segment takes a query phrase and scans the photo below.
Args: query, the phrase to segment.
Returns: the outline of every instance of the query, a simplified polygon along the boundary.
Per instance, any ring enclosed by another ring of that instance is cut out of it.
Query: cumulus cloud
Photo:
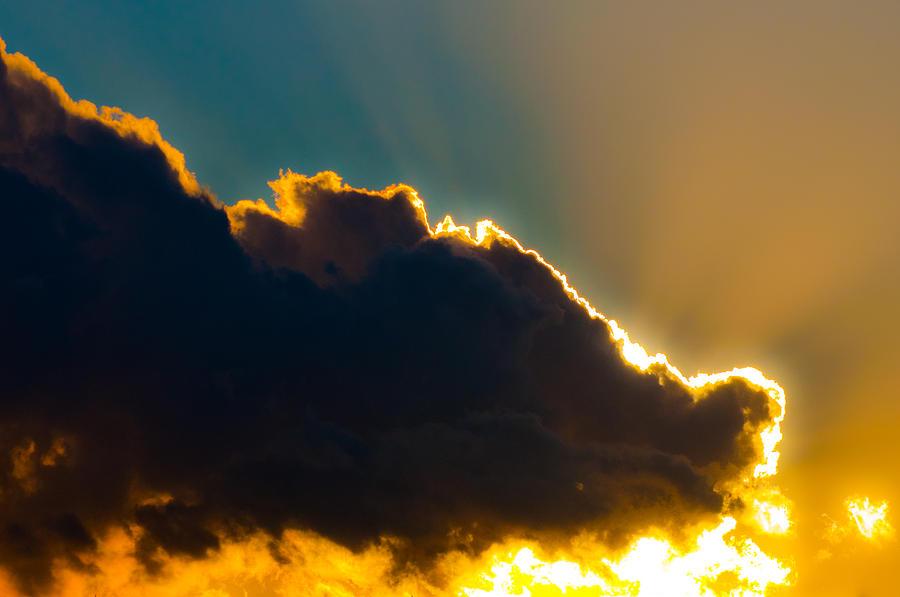
[[[307,177],[289,171],[273,182],[275,209],[260,201],[224,207],[186,171],[183,156],[162,140],[153,122],[69,99],[61,87],[24,57],[3,52],[0,67],[0,203],[4,216],[0,265],[0,455],[0,563],[26,593],[51,588],[55,564],[92,572],[84,557],[108,528],[120,526],[137,535],[136,554],[151,573],[163,554],[199,559],[218,549],[223,540],[262,531],[277,539],[288,528],[312,531],[355,550],[391,536],[400,562],[427,567],[436,555],[454,549],[475,551],[511,533],[549,537],[591,528],[614,541],[650,526],[676,525],[731,506],[728,484],[748,476],[761,457],[760,432],[778,415],[766,391],[738,378],[692,390],[660,366],[641,371],[625,362],[605,320],[590,316],[540,260],[500,237],[478,245],[458,234],[434,234],[416,192],[403,184],[378,192],[349,188],[333,172]]]

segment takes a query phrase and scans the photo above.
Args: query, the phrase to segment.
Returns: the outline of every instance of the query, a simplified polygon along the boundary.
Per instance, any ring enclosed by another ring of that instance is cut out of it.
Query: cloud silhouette
[[[648,527],[673,525],[730,507],[729,485],[749,475],[762,457],[760,434],[779,413],[765,390],[739,378],[691,389],[661,366],[641,371],[624,361],[608,322],[588,314],[544,263],[501,236],[479,244],[455,232],[434,233],[414,189],[400,185],[378,192],[349,188],[332,172],[309,177],[289,172],[270,184],[276,195],[276,209],[260,201],[224,207],[185,170],[183,156],[162,140],[152,121],[70,100],[61,87],[24,57],[3,52],[0,67],[0,203],[6,224],[0,239],[0,452],[8,457],[0,472],[0,563],[27,594],[52,588],[54,561],[92,573],[81,555],[94,549],[103,530],[122,524],[138,535],[136,554],[151,572],[159,568],[160,553],[202,559],[224,539],[262,530],[276,538],[287,528],[308,529],[353,549],[393,536],[400,562],[423,566],[450,549],[478,550],[511,533],[552,537],[591,528],[614,540]]]

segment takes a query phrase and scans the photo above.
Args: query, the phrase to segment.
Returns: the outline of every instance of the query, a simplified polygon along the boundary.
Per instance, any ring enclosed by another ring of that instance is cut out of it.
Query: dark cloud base
[[[0,200],[5,226],[0,238],[0,451],[8,457],[0,471],[0,563],[28,594],[51,588],[54,557],[86,569],[77,555],[96,549],[99,535],[112,525],[134,524],[142,528],[136,554],[151,572],[158,568],[160,550],[176,556],[205,557],[225,537],[262,529],[276,537],[288,527],[309,529],[355,549],[387,536],[399,538],[398,560],[426,567],[433,556],[450,549],[477,550],[509,533],[548,535],[590,528],[621,537],[650,524],[665,525],[723,509],[721,482],[740,478],[759,457],[758,431],[772,420],[766,393],[737,379],[709,387],[700,399],[662,370],[640,372],[623,361],[605,321],[590,318],[540,262],[503,241],[480,247],[452,235],[432,236],[408,188],[377,194],[342,187],[333,175],[283,177],[282,200],[302,215],[302,223],[250,206],[224,209],[205,191],[185,187],[184,174],[159,145],[68,109],[49,83],[5,55],[0,68]]]

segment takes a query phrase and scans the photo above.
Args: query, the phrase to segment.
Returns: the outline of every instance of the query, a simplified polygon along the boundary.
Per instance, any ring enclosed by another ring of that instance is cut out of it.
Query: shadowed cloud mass
[[[153,122],[71,99],[24,56],[3,53],[0,68],[0,195],[5,225],[0,239],[0,360],[0,453],[9,455],[0,472],[0,562],[26,594],[50,590],[58,564],[92,573],[84,559],[109,527],[126,526],[136,537],[136,555],[151,573],[159,568],[161,554],[202,559],[227,539],[261,531],[276,539],[288,528],[312,531],[354,550],[391,537],[400,563],[426,568],[437,554],[457,549],[475,552],[510,534],[554,538],[590,528],[614,543],[650,526],[669,527],[742,506],[729,489],[750,474],[763,455],[760,433],[780,414],[766,391],[737,377],[695,390],[660,366],[641,371],[626,362],[606,320],[590,316],[546,265],[499,234],[477,244],[461,233],[432,231],[416,191],[401,184],[376,193],[347,187],[334,172],[308,177],[288,171],[272,184],[276,208],[259,201],[224,207],[185,170],[183,156],[161,139]]]

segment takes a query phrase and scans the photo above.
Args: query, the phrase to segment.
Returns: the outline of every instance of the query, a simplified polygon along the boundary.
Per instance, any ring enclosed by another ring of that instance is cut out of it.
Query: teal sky
[[[462,224],[488,217],[549,258],[600,310],[615,318],[651,351],[664,350],[688,373],[753,364],[781,382],[790,395],[782,473],[792,497],[807,504],[806,522],[839,506],[850,486],[900,504],[895,462],[900,458],[900,391],[895,380],[900,338],[900,167],[900,5],[894,2],[630,2],[427,2],[271,1],[260,7],[248,2],[106,2],[85,0],[0,4],[0,33],[11,51],[21,51],[62,82],[70,95],[156,119],[165,138],[186,154],[188,167],[225,202],[271,195],[266,184],[282,167],[309,174],[334,169],[351,185],[372,188],[403,181],[419,189],[433,221],[450,212]],[[838,562],[806,588],[811,595],[850,594]]]
[[[420,188],[435,211],[452,208],[464,218],[494,215],[507,197],[538,194],[540,140],[525,111],[510,101],[497,78],[474,74],[464,58],[453,52],[438,11],[418,2],[388,7],[388,14],[362,9],[345,2],[268,2],[252,8],[245,2],[158,2],[142,3],[92,2],[38,2],[0,9],[4,36],[11,50],[21,50],[62,81],[71,95],[155,118],[164,136],[187,155],[190,168],[227,203],[270,193],[264,183],[284,167],[310,173],[334,168],[355,186],[380,187],[402,180]]]

